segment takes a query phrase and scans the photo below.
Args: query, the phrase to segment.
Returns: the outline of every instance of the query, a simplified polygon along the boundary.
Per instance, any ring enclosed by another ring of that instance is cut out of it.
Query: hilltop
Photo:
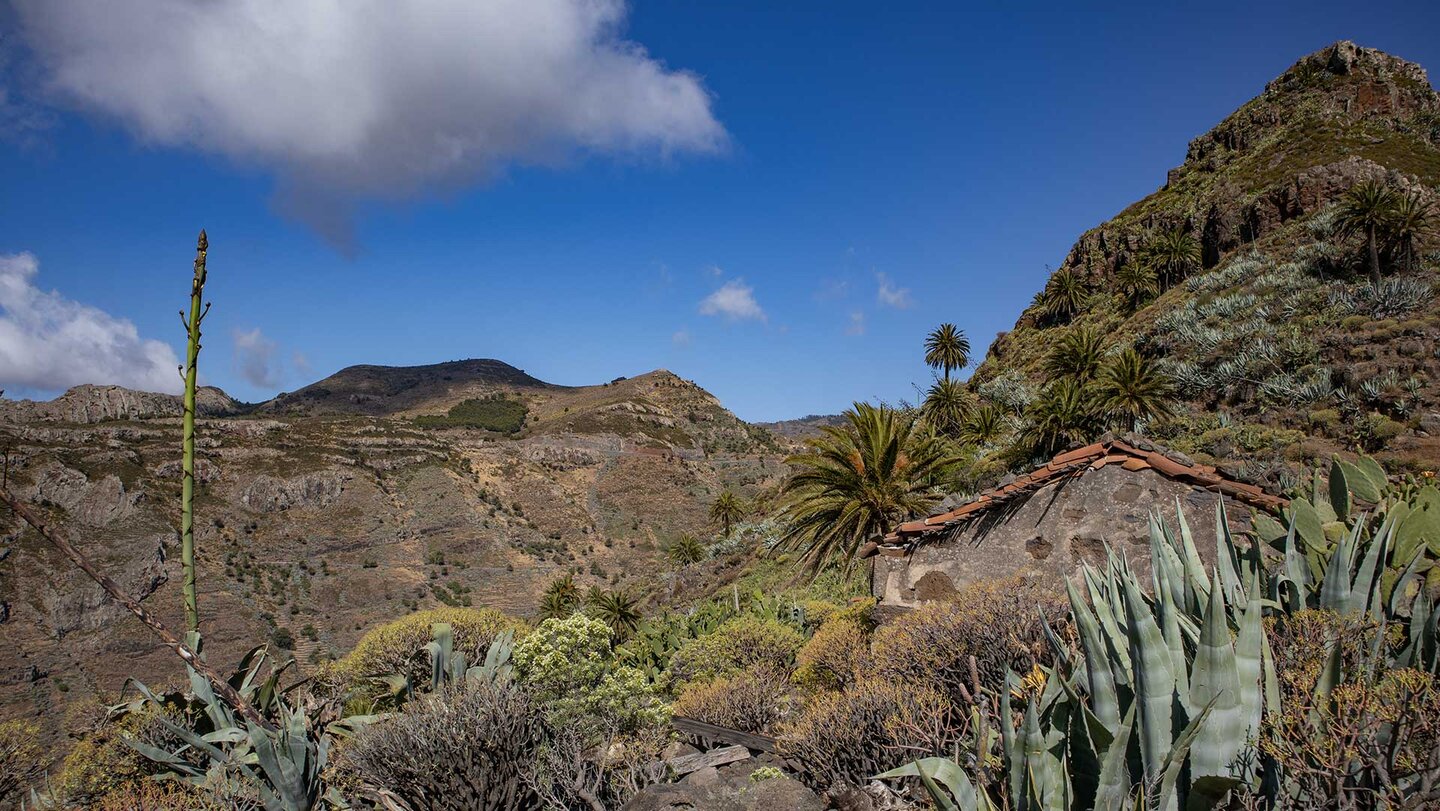
[[[1342,41],[1301,59],[1248,103],[1190,143],[1182,164],[1169,172],[1162,187],[1081,236],[1012,329],[998,336],[969,384],[982,399],[1018,411],[1038,396],[1046,380],[1045,355],[1062,338],[1088,329],[1102,336],[1108,353],[1130,345],[1146,357],[1159,360],[1178,385],[1180,417],[1152,427],[1152,434],[1185,451],[1277,486],[1294,485],[1298,471],[1338,450],[1365,449],[1399,469],[1432,469],[1440,453],[1440,356],[1440,310],[1433,305],[1440,259],[1433,240],[1413,259],[1386,250],[1384,284],[1372,290],[1365,269],[1364,241],[1337,228],[1337,205],[1348,190],[1371,179],[1433,205],[1440,195],[1440,100],[1422,67],[1376,50]],[[1150,248],[1172,234],[1198,247],[1194,268],[1155,295],[1135,295],[1132,269],[1145,263]]]

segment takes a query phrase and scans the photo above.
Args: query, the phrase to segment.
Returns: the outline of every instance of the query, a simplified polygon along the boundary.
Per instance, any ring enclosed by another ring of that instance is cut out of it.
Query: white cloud
[[[865,334],[866,328],[866,323],[865,314],[861,311],[851,311],[845,333],[848,336],[860,336]]]
[[[671,338],[672,344],[678,347],[682,347],[689,346],[692,341],[692,337],[690,333],[687,329],[680,329],[673,333]]]
[[[346,240],[354,205],[368,199],[392,200],[463,188],[488,179],[511,164],[556,164],[586,154],[659,155],[716,151],[726,146],[726,132],[713,115],[711,98],[698,75],[666,66],[622,34],[627,8],[621,0],[440,0],[401,3],[385,0],[110,0],[99,9],[91,0],[14,0],[22,31],[39,59],[46,89],[79,108],[116,120],[146,142],[211,152],[271,170],[278,176],[277,205],[336,240]]]
[[[40,267],[33,254],[23,253],[16,255],[0,255],[0,341],[0,387],[55,391],[86,383],[118,385],[149,391],[178,393],[182,387],[177,371],[179,362],[171,346],[158,340],[142,339],[132,321],[115,317],[97,308],[67,299],[57,291],[44,291],[34,285]]]
[[[699,312],[703,315],[721,316],[729,320],[766,320],[766,315],[754,296],[753,288],[745,283],[743,279],[735,279],[727,282],[700,302]]]
[[[722,277],[724,272],[718,265],[712,264],[705,267],[703,271],[706,275],[717,279]]]
[[[297,373],[307,376],[312,373],[312,367],[307,356],[297,350],[292,354],[291,363]]]
[[[259,327],[246,331],[236,329],[233,334],[234,349],[233,360],[236,370],[246,382],[260,388],[277,388],[284,376],[282,367],[276,358],[278,346],[274,341],[264,336]]]
[[[913,303],[909,289],[896,286],[885,273],[876,273],[878,287],[877,298],[880,304],[899,309],[909,308]]]

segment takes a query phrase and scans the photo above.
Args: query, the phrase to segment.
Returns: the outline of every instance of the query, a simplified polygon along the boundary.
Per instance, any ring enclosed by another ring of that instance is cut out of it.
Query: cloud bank
[[[407,3],[373,0],[107,0],[101,14],[91,0],[13,0],[26,41],[39,58],[46,89],[80,109],[116,120],[145,142],[212,152],[277,174],[277,206],[337,241],[345,241],[354,205],[367,199],[394,200],[469,187],[513,164],[553,164],[583,154],[660,155],[721,150],[727,135],[713,114],[710,95],[694,73],[671,69],[621,35],[627,9],[621,0],[419,0]]]
[[[256,327],[250,330],[235,330],[232,336],[234,345],[234,354],[233,358],[236,369],[243,379],[257,388],[273,388],[278,387],[283,377],[283,371],[276,357],[278,346],[274,341],[264,336],[260,328]]]
[[[147,391],[178,393],[182,387],[177,371],[179,361],[172,348],[164,342],[140,338],[134,323],[69,299],[55,291],[46,292],[34,285],[40,266],[32,254],[25,253],[0,256],[0,388],[20,388],[54,392],[84,383],[120,385]]]
[[[734,279],[727,282],[701,301],[699,309],[700,314],[710,316],[719,316],[731,321],[746,320],[766,321],[766,315],[754,296],[753,288],[745,283],[743,279]]]

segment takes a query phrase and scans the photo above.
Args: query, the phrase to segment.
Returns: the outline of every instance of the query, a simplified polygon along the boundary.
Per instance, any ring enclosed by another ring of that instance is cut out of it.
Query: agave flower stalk
[[[194,530],[195,450],[195,420],[198,356],[201,346],[201,324],[210,307],[207,303],[202,310],[203,290],[206,279],[206,258],[209,242],[203,229],[198,236],[187,331],[187,358],[183,373],[185,382],[183,404],[181,554],[183,577],[182,587],[187,632],[198,635],[199,621],[195,563]]]

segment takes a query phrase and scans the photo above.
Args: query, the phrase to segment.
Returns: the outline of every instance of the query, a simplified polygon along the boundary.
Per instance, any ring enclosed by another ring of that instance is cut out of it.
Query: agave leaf
[[[938,808],[962,811],[979,811],[983,808],[977,789],[963,769],[951,760],[941,757],[928,757],[909,763],[876,776],[876,779],[892,779],[908,777],[919,777]],[[948,793],[940,790],[937,783],[944,785]]]
[[[1026,785],[1024,778],[1025,772],[1024,752],[1020,740],[1013,726],[1013,710],[1011,704],[1011,684],[1013,673],[1007,671],[1006,683],[1001,690],[1001,717],[999,723],[1009,782],[1010,796],[1013,802],[1023,798]]]
[[[1228,601],[1232,604],[1240,602],[1244,596],[1241,590],[1239,570],[1240,566],[1233,538],[1230,532],[1223,496],[1217,498],[1215,521],[1216,551],[1216,570]]]
[[[1257,599],[1252,602],[1241,616],[1239,632],[1234,644],[1235,664],[1239,702],[1244,715],[1243,741],[1248,745],[1257,739],[1263,715],[1262,676],[1265,664],[1265,637],[1263,623],[1263,608]]]
[[[1119,723],[1120,715],[1118,698],[1111,662],[1096,618],[1071,583],[1067,579],[1066,586],[1085,656],[1085,664],[1091,707],[1094,713],[1106,727],[1112,728]]]
[[[1308,603],[1310,591],[1309,587],[1310,581],[1309,572],[1297,533],[1297,522],[1292,520],[1285,542],[1285,577],[1292,590],[1291,599],[1293,603],[1291,610],[1303,609]]]
[[[1393,529],[1393,521],[1388,516],[1371,540],[1365,556],[1361,562],[1351,589],[1351,610],[1363,613],[1372,608],[1376,611],[1380,611],[1383,604],[1380,575],[1386,560],[1387,545]]]
[[[1187,609],[1192,606],[1200,607],[1208,595],[1209,582],[1205,567],[1197,548],[1178,495],[1175,502],[1182,549],[1188,601],[1185,605]]]
[[[1127,758],[1127,753],[1135,717],[1136,705],[1132,704],[1115,734],[1113,742],[1105,751],[1098,780],[1094,804],[1095,811],[1121,811],[1125,808],[1131,789],[1131,783]]]
[[[1201,728],[1205,725],[1215,705],[1212,699],[1212,703],[1206,706],[1183,728],[1166,754],[1162,766],[1160,778],[1156,793],[1151,802],[1154,809],[1174,809],[1178,807],[1178,798],[1175,794],[1176,781]]]
[[[1132,576],[1124,582],[1135,700],[1138,706],[1142,763],[1147,780],[1156,779],[1172,740],[1172,710],[1175,694],[1175,678],[1171,669],[1170,652],[1149,608],[1145,603]]]
[[[1327,643],[1327,659],[1314,687],[1312,708],[1309,714],[1309,720],[1312,726],[1318,730],[1329,713],[1328,709],[1329,699],[1334,689],[1341,682],[1341,645],[1338,639],[1332,637]]]
[[[1328,563],[1321,588],[1319,608],[1342,614],[1351,613],[1351,573],[1356,542],[1360,526],[1358,521],[1353,532],[1346,535],[1337,546]]]
[[[1207,707],[1212,708],[1209,720],[1200,730],[1192,748],[1191,761],[1191,776],[1233,776],[1235,766],[1248,738],[1247,708],[1243,705],[1237,652],[1231,640],[1227,611],[1218,574],[1214,581],[1194,662],[1187,709],[1193,718]],[[1251,686],[1258,703],[1258,656],[1253,660],[1256,665],[1255,681]]]

